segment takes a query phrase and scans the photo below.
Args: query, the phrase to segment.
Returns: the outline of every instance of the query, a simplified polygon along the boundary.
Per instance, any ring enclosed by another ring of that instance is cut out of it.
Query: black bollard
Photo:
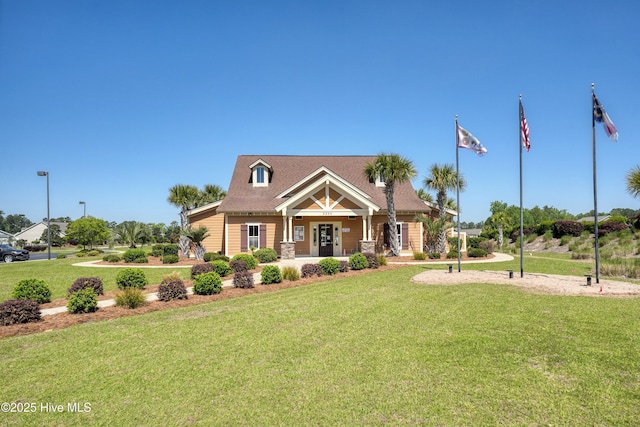
[[[508,270],[509,275],[509,279],[513,279],[514,275],[513,277],[513,270]]]
[[[449,264],[448,267],[448,272],[451,273],[452,273],[453,269],[453,268],[452,264]]]

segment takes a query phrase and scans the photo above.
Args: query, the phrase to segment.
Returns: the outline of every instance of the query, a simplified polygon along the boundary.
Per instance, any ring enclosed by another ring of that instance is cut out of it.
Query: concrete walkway
[[[281,268],[290,266],[295,267],[299,272],[304,264],[316,264],[323,258],[319,257],[300,257],[292,260],[282,260],[277,264]],[[500,253],[494,253],[494,257],[490,259],[486,259],[469,261],[461,261],[461,264],[499,262],[509,261],[515,259],[511,255]],[[452,259],[443,261],[412,261],[410,265],[457,265],[457,259]],[[101,261],[89,261],[72,264],[75,266],[94,267],[105,267],[110,268],[123,266],[119,265],[108,265],[96,264]],[[50,308],[41,310],[41,316],[63,313],[67,311],[66,306]],[[143,266],[136,265],[136,268],[190,268],[191,266]],[[98,307],[107,307],[115,305],[115,299],[98,301]],[[157,293],[150,293],[146,295],[146,301],[154,301],[158,300]],[[233,279],[228,279],[223,281],[223,288],[228,287],[233,287]],[[254,273],[254,284],[260,284],[261,277],[261,273]],[[348,257],[335,257],[336,259],[348,261]],[[187,289],[187,294],[194,294],[191,287]],[[405,264],[407,263],[391,262],[388,264]]]

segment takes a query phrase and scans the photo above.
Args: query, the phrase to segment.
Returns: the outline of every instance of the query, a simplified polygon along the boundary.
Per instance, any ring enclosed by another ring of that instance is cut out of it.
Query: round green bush
[[[91,250],[86,253],[86,256],[96,256],[100,255],[100,252],[101,251],[93,249],[95,250]]]
[[[13,291],[12,296],[14,299],[27,300],[33,300],[40,304],[50,302],[51,300],[51,291],[46,283],[40,279],[23,279],[16,284]]]
[[[267,284],[280,283],[282,280],[282,276],[281,271],[279,267],[275,265],[267,265],[262,268],[261,275],[261,283],[267,285]]]
[[[135,259],[133,262],[133,263],[140,264],[148,263],[148,260],[146,256],[142,257],[140,257]]]
[[[165,264],[170,264],[177,263],[179,262],[179,258],[178,255],[164,255],[162,258],[162,263]]]
[[[349,257],[349,267],[353,270],[360,270],[364,269],[368,267],[368,262],[366,256],[359,252],[356,252]]]
[[[446,258],[449,259],[458,258],[458,253],[456,249],[452,249],[447,253]]]
[[[119,289],[124,289],[130,287],[142,289],[148,284],[148,280],[143,270],[136,268],[125,268],[119,272],[116,276],[116,283]]]
[[[469,257],[475,258],[479,258],[486,257],[488,253],[484,250],[479,248],[470,248],[467,253]]]
[[[71,294],[68,300],[67,307],[68,312],[76,314],[81,313],[87,313],[96,311],[98,302],[96,294],[92,288],[83,288]]]
[[[210,263],[213,267],[215,272],[219,274],[219,276],[224,277],[229,275],[233,273],[233,271],[228,262],[223,261],[225,260],[218,259],[220,260],[215,260],[210,262]]]
[[[334,275],[338,273],[340,265],[340,262],[336,259],[332,257],[327,257],[320,260],[318,264],[319,264],[321,268],[324,275]]]
[[[222,290],[222,281],[219,275],[215,271],[211,271],[211,272],[200,274],[196,276],[193,280],[193,290],[194,294],[201,295],[210,295],[220,293]]]
[[[208,252],[206,253],[205,253],[203,258],[205,262],[210,262],[216,260],[222,260],[226,262],[229,262],[230,260],[228,256],[221,254],[212,252]]]
[[[127,263],[139,262],[137,260],[137,259],[142,258],[146,258],[146,252],[142,249],[129,249],[124,253],[122,257],[125,261]]]
[[[260,263],[268,263],[277,261],[277,252],[272,248],[260,248],[253,253],[254,257],[258,259]]]
[[[252,270],[256,268],[258,263],[256,258],[251,254],[244,253],[240,253],[232,257],[231,261],[241,260],[245,261],[247,268],[247,269]]]
[[[119,262],[121,259],[121,257],[119,255],[115,254],[108,254],[103,257],[103,261],[115,263]]]
[[[58,254],[56,258],[57,259],[64,259],[66,258],[66,254]]]

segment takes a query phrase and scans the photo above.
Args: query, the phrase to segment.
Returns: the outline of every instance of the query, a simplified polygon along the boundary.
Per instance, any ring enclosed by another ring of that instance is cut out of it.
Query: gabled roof
[[[386,199],[383,191],[384,187],[378,187],[364,176],[365,164],[375,161],[378,156],[306,156],[284,155],[241,155],[238,156],[227,194],[218,208],[218,212],[236,213],[251,212],[275,212],[278,207],[304,189],[300,184],[315,182],[321,173],[326,174],[334,183],[347,186],[362,200],[367,200],[371,205],[386,209]],[[416,194],[410,182],[396,185],[395,194],[396,211],[425,212],[425,204]],[[268,186],[255,188],[250,182],[250,167],[259,160],[271,166],[272,178]]]
[[[10,238],[14,238],[14,235],[11,234],[5,231],[1,230],[0,231],[0,238],[4,238],[6,239]]]

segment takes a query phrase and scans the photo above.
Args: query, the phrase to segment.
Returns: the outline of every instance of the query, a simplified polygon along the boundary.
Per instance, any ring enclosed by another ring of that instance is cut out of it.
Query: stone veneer
[[[282,260],[286,260],[295,259],[295,242],[280,242],[281,246],[281,258]]]
[[[373,241],[368,241],[362,240],[358,243],[360,243],[360,249],[361,253],[366,253],[370,252],[371,253],[375,253],[375,249],[376,241],[372,240]]]

